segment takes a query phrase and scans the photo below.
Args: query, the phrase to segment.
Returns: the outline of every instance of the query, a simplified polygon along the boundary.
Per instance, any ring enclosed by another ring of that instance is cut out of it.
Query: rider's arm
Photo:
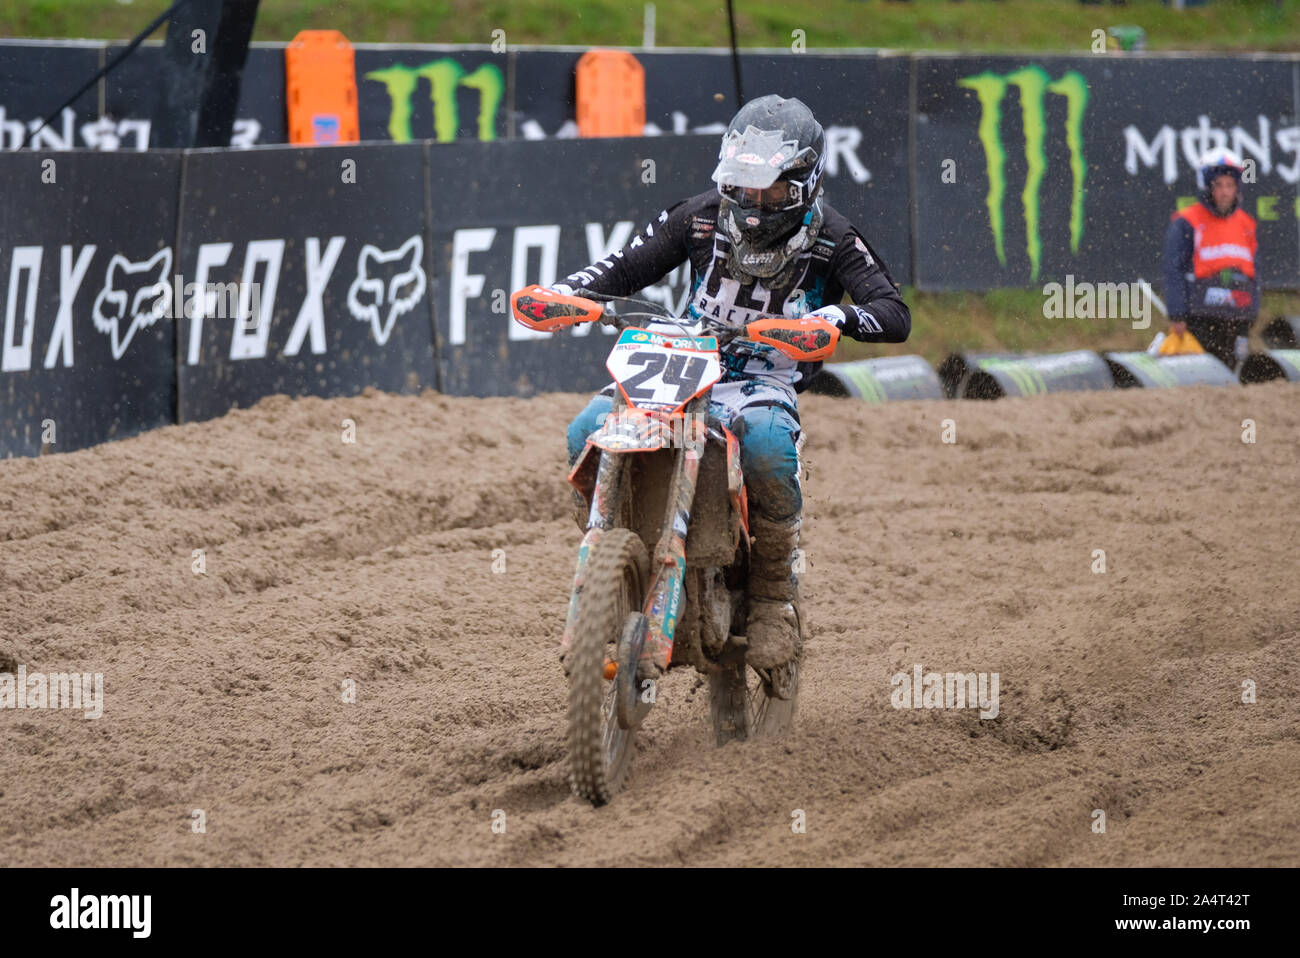
[[[904,342],[908,337],[911,326],[910,311],[881,260],[857,232],[849,229],[841,239],[831,259],[831,274],[834,281],[852,298],[854,305],[825,306],[814,314],[824,316],[840,326],[842,333],[862,342]]]
[[[563,283],[576,292],[586,290],[607,295],[627,296],[656,283],[688,258],[686,238],[691,219],[685,200],[663,211],[624,248],[566,277]]]

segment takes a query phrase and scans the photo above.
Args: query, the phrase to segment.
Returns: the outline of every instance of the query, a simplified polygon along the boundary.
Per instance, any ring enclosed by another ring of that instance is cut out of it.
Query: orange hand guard
[[[746,335],[752,340],[770,345],[796,360],[807,362],[826,360],[832,356],[838,343],[840,331],[835,325],[819,317],[792,318],[772,316],[747,324]]]
[[[564,295],[540,285],[531,285],[513,293],[511,297],[512,312],[516,321],[533,330],[552,332],[577,323],[598,321],[602,314],[601,304],[578,296]]]

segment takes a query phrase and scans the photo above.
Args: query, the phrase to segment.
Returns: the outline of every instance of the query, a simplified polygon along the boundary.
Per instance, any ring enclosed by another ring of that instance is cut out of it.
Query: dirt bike
[[[605,364],[617,386],[612,411],[587,441],[568,478],[586,508],[586,531],[579,549],[560,656],[569,681],[568,740],[570,783],[575,794],[597,805],[607,803],[625,780],[636,731],[654,706],[656,679],[673,666],[690,665],[707,677],[713,730],[718,744],[786,731],[792,726],[798,693],[799,659],[771,671],[746,667],[743,631],[747,619],[748,507],[737,437],[709,412],[711,390],[722,376],[720,348],[739,336],[770,345],[801,362],[823,360],[834,352],[840,330],[820,318],[765,317],[742,327],[713,327],[682,323],[658,305],[622,297],[580,298],[534,285],[512,294],[514,319],[531,329],[552,332],[580,322],[600,322],[621,331]]]

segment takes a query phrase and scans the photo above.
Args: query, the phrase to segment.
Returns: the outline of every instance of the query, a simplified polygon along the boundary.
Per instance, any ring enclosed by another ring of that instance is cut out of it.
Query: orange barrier
[[[576,112],[579,135],[583,137],[642,136],[645,123],[645,84],[644,69],[634,56],[626,51],[604,50],[590,50],[581,57],[576,68]]]
[[[359,142],[359,121],[353,48],[341,32],[332,30],[306,30],[298,33],[285,49],[289,142],[296,145]]]

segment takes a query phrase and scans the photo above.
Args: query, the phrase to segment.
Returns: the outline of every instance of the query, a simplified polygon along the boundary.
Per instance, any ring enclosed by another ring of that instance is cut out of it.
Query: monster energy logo
[[[390,99],[389,135],[395,143],[412,141],[411,119],[413,99],[420,79],[428,80],[433,108],[435,139],[440,142],[455,141],[459,128],[459,114],[456,93],[461,86],[479,91],[478,139],[486,141],[495,139],[495,118],[504,93],[504,83],[500,69],[495,64],[485,63],[469,74],[455,60],[444,58],[416,67],[397,65],[366,73],[365,78],[384,83]]]
[[[1069,71],[1054,82],[1040,66],[1028,66],[1005,75],[986,72],[958,80],[958,85],[974,90],[980,103],[981,115],[978,134],[985,153],[989,186],[986,202],[998,260],[1005,267],[1006,261],[1004,238],[1003,201],[1006,190],[1005,171],[1006,152],[1001,141],[1002,104],[1008,87],[1015,86],[1019,92],[1027,169],[1022,199],[1026,229],[1026,243],[1033,281],[1038,279],[1041,263],[1041,250],[1039,192],[1047,168],[1045,103],[1047,92],[1063,96],[1066,102],[1065,134],[1069,151],[1072,182],[1070,217],[1070,249],[1077,255],[1083,232],[1084,186],[1086,167],[1083,151],[1082,122],[1089,95],[1087,82],[1079,72]]]

